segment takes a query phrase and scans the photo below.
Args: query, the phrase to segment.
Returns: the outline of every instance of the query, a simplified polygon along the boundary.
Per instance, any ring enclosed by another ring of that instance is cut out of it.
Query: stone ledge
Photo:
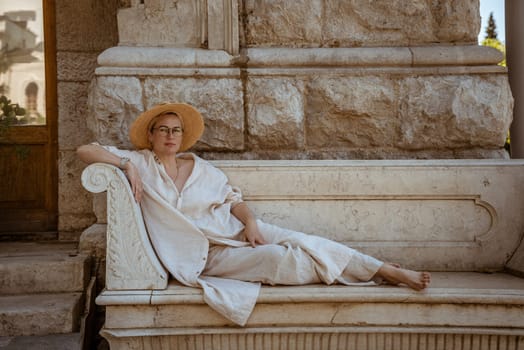
[[[247,56],[244,60],[237,56],[233,56],[222,50],[212,50],[193,48],[117,46],[106,50],[98,56],[98,64],[104,67],[125,67],[143,70],[149,68],[215,68],[238,67],[240,62],[245,60],[249,68],[260,67],[362,67],[368,68],[379,67],[410,67],[433,66],[488,66],[495,65],[503,59],[503,54],[494,48],[475,45],[463,46],[432,46],[410,47],[376,47],[342,48],[250,48],[246,50]],[[105,71],[97,69],[97,75]]]
[[[502,53],[493,48],[475,45],[465,46],[431,46],[409,47],[337,48],[251,48],[247,50],[248,62],[249,67],[265,66],[272,67],[278,66],[283,67],[312,66],[316,67],[331,66],[351,67],[356,66],[370,67],[379,66],[407,66],[411,67],[422,66],[459,66],[482,65],[495,65],[503,59]]]
[[[279,314],[278,325],[289,327],[300,325],[310,327],[333,326],[397,326],[401,324],[408,326],[495,327],[524,328],[524,320],[520,316],[524,308],[524,279],[502,273],[494,274],[434,272],[432,286],[424,292],[416,292],[407,288],[390,286],[322,286],[318,285],[300,286],[263,286],[254,311],[245,328],[275,325],[275,314]],[[173,281],[165,291],[104,291],[97,299],[97,304],[107,306],[106,330],[136,328],[146,328],[155,329],[177,327],[188,329],[192,327],[204,327],[233,326],[230,322],[205,305],[201,290],[182,286]],[[519,334],[524,334],[521,328]]]
[[[102,66],[121,67],[136,67],[140,68],[153,67],[230,67],[234,57],[222,50],[212,50],[192,48],[151,47],[142,47],[118,46],[107,49],[98,56],[98,64]]]
[[[489,274],[469,272],[433,272],[433,280],[431,288],[423,292],[416,292],[407,288],[400,288],[389,286],[344,286],[340,285],[270,286],[263,286],[256,303],[295,303],[318,302],[353,302],[422,303],[467,303],[490,304],[524,305],[524,279],[511,275],[500,273]],[[171,281],[166,290],[104,291],[97,299],[97,304],[106,306],[117,305],[158,305],[181,304],[205,304],[201,289],[186,287],[175,281]]]

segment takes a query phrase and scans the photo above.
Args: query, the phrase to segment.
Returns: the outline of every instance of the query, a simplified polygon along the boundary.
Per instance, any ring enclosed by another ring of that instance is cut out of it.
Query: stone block
[[[60,81],[64,81],[87,82],[91,81],[94,76],[95,69],[97,64],[97,59],[98,53],[84,52],[69,52],[59,51],[57,54],[57,79]],[[60,93],[58,95],[60,98]]]
[[[40,293],[69,292],[82,292],[87,284],[89,276],[88,260],[86,255],[67,255],[63,253],[34,253],[32,255],[4,256],[0,257],[0,295],[11,294]]]
[[[362,148],[383,147],[391,147],[398,143],[400,136],[400,123],[398,118],[399,100],[397,82],[393,79],[381,76],[367,76],[361,77],[340,75],[336,77],[317,77],[312,79],[308,86],[308,92],[306,96],[306,143],[309,148],[356,147]]]
[[[434,37],[431,8],[427,1],[421,0],[407,2],[400,0],[389,1],[383,0],[371,2],[326,0],[324,23],[324,36],[328,45],[333,46],[351,47],[356,46],[406,46],[410,43],[418,43],[431,42]]]
[[[86,124],[88,85],[87,83],[69,82],[58,82],[58,107],[59,121],[58,140],[61,151],[70,151],[75,150],[78,146],[89,143],[93,141],[93,136]]]
[[[128,8],[118,10],[118,23],[119,45],[190,47],[200,47],[202,38],[200,22],[205,12],[202,13],[197,1],[191,0],[180,0],[175,2],[169,1],[162,1],[155,2],[149,1],[144,4]]]
[[[142,86],[140,81],[137,77],[117,76],[102,76],[93,80],[89,89],[88,105],[89,107],[87,122],[88,127],[94,135],[96,141],[104,145],[112,145],[124,148],[133,148],[128,135],[130,125],[144,109],[142,102]]]
[[[245,2],[245,17],[246,43],[248,47],[347,47],[370,46],[396,46],[421,45],[439,43],[467,43],[476,44],[480,26],[479,5],[477,0],[456,1],[446,0],[430,2],[423,0],[406,2],[402,0],[384,0],[365,2],[355,0],[347,1],[330,0],[326,1],[312,0],[304,0],[292,2],[263,0],[259,1],[250,0]]]
[[[453,1],[455,0],[441,0],[432,3],[432,11],[434,20],[433,24],[438,42],[464,42],[477,43],[479,30],[480,32],[481,20],[479,14],[479,1],[475,0]]]
[[[92,269],[92,275],[95,275],[97,288],[99,291],[105,287],[106,275],[106,247],[107,225],[98,223],[89,227],[85,230],[82,233],[79,240],[79,246],[78,248],[81,254],[85,254],[93,258]]]
[[[322,39],[322,28],[321,23],[322,19],[323,1],[319,0],[309,0],[291,1],[279,0],[275,1],[265,0],[261,1],[249,0],[245,0],[246,23],[246,33],[247,45],[250,47],[267,46],[318,47]]]
[[[293,149],[302,148],[304,143],[304,84],[302,80],[283,78],[259,78],[253,77],[248,80],[247,89],[247,117],[249,146],[256,149]]]
[[[58,51],[99,51],[118,44],[118,32],[116,20],[116,16],[119,0],[109,0],[105,1],[91,0],[58,0],[56,3],[56,43]]]
[[[0,338],[0,348],[3,350],[28,350],[32,349],[45,350],[82,350],[82,336],[80,332],[75,333],[59,334],[55,334],[39,336],[27,336],[9,337],[5,343],[2,343],[3,338]]]
[[[78,331],[79,326],[78,321],[80,313],[82,310],[82,293],[59,293],[55,294],[24,295],[6,296],[0,296],[0,336],[40,335],[60,333],[68,333]]]
[[[202,137],[194,148],[198,150],[207,150],[211,149],[218,150],[226,149],[231,150],[242,150],[244,146],[244,118],[242,85],[240,79],[228,78],[160,78],[148,77],[144,83],[144,95],[148,102],[146,109],[160,102],[184,102],[193,105],[202,113],[206,128]]]
[[[471,76],[458,75],[454,76],[442,76],[408,77],[401,82],[401,107],[399,112],[401,137],[398,147],[409,149],[446,148],[469,148],[478,147],[491,149],[503,147],[512,118],[513,100],[506,76],[502,75],[482,76]]]
[[[83,189],[80,180],[80,174],[85,166],[76,156],[76,152],[72,151],[64,151],[59,153],[58,169],[59,175],[59,191],[58,196],[59,218],[59,231],[78,231],[92,224],[96,219],[92,213],[91,195]]]

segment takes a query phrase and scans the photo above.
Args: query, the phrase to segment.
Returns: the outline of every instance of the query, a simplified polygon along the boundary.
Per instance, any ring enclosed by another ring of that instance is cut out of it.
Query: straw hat
[[[129,135],[131,143],[138,149],[151,148],[148,136],[151,126],[151,121],[158,116],[169,112],[177,114],[180,118],[182,122],[184,131],[182,138],[182,143],[180,147],[180,151],[185,151],[195,144],[201,136],[204,130],[204,124],[202,116],[195,108],[188,104],[182,103],[164,103],[155,106],[139,115],[131,126]]]

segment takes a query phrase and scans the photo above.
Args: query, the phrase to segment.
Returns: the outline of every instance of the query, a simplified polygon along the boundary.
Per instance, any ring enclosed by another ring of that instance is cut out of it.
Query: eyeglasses
[[[151,130],[158,130],[160,134],[161,135],[165,137],[170,136],[168,135],[178,136],[182,136],[183,132],[183,129],[180,127],[176,126],[172,128],[170,128],[166,126],[162,126],[154,128]]]

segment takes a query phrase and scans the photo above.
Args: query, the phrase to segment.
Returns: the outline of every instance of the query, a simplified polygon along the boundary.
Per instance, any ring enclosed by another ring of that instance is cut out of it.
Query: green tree
[[[496,25],[495,20],[493,16],[493,12],[491,12],[489,17],[487,26],[485,32],[486,34],[484,38],[481,43],[482,46],[489,46],[494,48],[500,51],[504,54],[504,58],[501,62],[497,63],[502,66],[506,67],[505,50],[505,45],[497,38]]]
[[[496,24],[493,16],[493,12],[490,12],[490,15],[488,20],[488,24],[486,28],[486,39],[497,39],[497,37]]]

